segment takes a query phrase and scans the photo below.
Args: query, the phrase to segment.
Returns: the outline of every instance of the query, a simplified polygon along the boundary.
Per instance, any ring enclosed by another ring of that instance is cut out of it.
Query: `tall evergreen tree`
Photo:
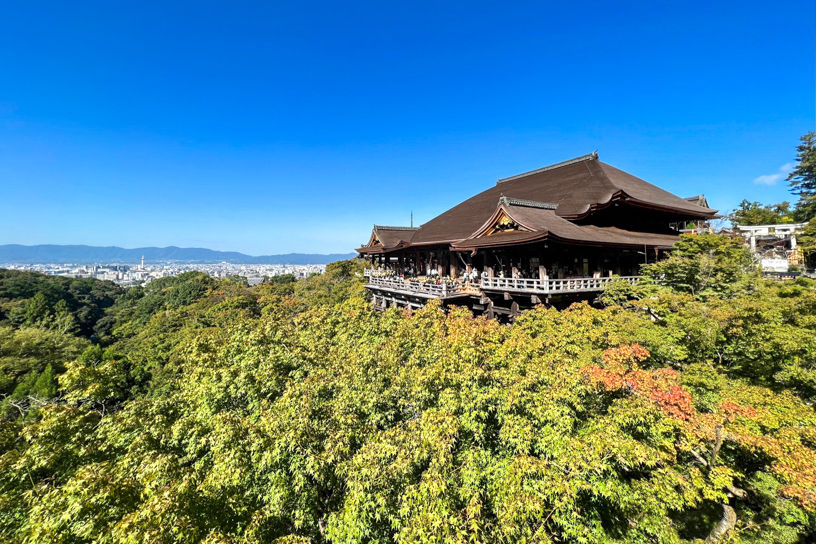
[[[810,132],[801,137],[801,143],[797,147],[797,163],[795,168],[788,176],[791,192],[799,196],[801,200],[797,203],[796,212],[796,219],[800,221],[808,221],[816,216],[816,133]]]

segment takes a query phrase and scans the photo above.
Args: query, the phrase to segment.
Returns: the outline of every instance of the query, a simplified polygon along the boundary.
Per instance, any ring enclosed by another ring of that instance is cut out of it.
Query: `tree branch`
[[[717,457],[723,442],[722,425],[715,425],[715,442],[709,460],[708,466],[713,468]]]
[[[735,511],[729,504],[722,504],[723,514],[720,520],[707,537],[706,542],[716,542],[723,538],[728,532],[734,528],[737,520]]]

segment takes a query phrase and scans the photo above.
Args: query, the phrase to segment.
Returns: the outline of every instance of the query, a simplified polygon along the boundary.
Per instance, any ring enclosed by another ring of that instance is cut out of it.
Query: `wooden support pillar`
[[[511,305],[510,312],[511,317],[515,317],[519,316],[521,312],[520,309],[519,304],[515,301],[513,301]]]
[[[494,277],[494,269],[492,266],[488,266],[487,269],[488,274],[488,278],[493,279]]]

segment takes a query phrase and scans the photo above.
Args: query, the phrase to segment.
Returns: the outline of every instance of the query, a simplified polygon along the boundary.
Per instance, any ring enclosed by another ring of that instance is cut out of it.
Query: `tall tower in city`
[[[144,255],[142,255],[141,260],[141,267],[140,267],[143,271],[144,269]]]

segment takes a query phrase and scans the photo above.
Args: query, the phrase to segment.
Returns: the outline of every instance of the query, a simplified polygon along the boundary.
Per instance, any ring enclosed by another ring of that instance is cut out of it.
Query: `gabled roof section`
[[[489,219],[496,210],[496,202],[501,197],[516,200],[549,203],[555,206],[554,214],[565,219],[577,220],[618,201],[675,215],[681,220],[713,217],[717,211],[688,201],[643,180],[604,163],[599,160],[596,152],[542,168],[499,180],[496,185],[468,199],[421,226],[411,240],[411,245],[424,245],[447,244],[467,239]]]
[[[379,253],[405,246],[410,245],[411,239],[418,230],[418,227],[388,226],[374,225],[369,241],[366,245],[356,250],[359,253]]]
[[[501,196],[494,212],[483,225],[467,238],[471,239],[499,234],[505,234],[509,232],[532,232],[540,230],[536,223],[528,221],[530,214],[524,213],[524,209],[532,209],[535,217],[535,210],[544,210],[552,212],[557,208],[557,204]]]
[[[590,225],[578,225],[558,215],[553,204],[541,202],[500,197],[495,211],[486,222],[466,239],[453,243],[451,247],[455,250],[469,250],[479,248],[521,244],[549,240],[599,246],[610,245],[616,246],[669,248],[679,238],[675,235],[638,232],[609,227],[601,227]],[[516,227],[499,230],[494,227],[503,221]]]

